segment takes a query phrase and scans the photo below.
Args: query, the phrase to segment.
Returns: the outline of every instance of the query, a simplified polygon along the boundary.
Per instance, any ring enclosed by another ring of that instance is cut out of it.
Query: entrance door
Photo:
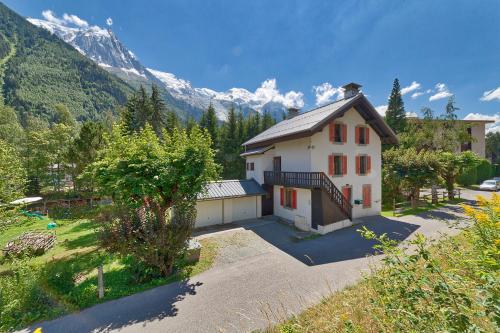
[[[274,204],[273,199],[274,186],[273,185],[263,184],[262,186],[265,191],[267,192],[266,194],[262,196],[261,207],[262,205],[262,216],[271,215],[273,215],[274,212],[273,207]]]
[[[273,158],[273,171],[276,172],[281,172],[281,157],[279,156]]]

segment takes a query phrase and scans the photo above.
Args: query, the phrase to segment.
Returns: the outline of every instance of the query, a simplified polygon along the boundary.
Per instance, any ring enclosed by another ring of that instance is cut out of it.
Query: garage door
[[[222,200],[212,200],[208,201],[198,201],[196,206],[197,214],[195,226],[196,228],[201,227],[213,225],[222,223]]]
[[[232,199],[233,216],[232,217],[233,221],[243,220],[257,217],[256,197],[245,197],[243,198],[236,198]]]

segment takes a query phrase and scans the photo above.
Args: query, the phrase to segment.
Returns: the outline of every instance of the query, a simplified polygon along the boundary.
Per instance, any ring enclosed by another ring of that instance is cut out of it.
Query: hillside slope
[[[113,76],[85,57],[72,47],[47,31],[33,25],[0,2],[0,66],[4,62],[1,72],[2,93],[5,104],[13,106],[19,113],[27,112],[51,119],[54,106],[59,103],[66,104],[77,120],[98,118],[101,113],[107,110],[115,110],[117,106],[125,103],[128,94],[133,92],[132,87],[123,81]]]

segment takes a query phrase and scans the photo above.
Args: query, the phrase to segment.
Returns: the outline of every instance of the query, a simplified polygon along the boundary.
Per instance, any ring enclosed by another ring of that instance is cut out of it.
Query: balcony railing
[[[276,185],[290,187],[294,187],[311,189],[318,188],[325,190],[330,199],[334,202],[347,217],[352,221],[352,206],[337,187],[333,183],[323,172],[287,172],[265,171],[264,174],[264,182],[268,185]]]

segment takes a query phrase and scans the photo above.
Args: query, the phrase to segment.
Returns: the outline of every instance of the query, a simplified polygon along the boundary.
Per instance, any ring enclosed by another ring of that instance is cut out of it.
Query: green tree
[[[17,150],[6,142],[0,139],[0,203],[5,203],[18,198],[23,195],[26,182],[26,171],[21,162],[20,156]]]
[[[151,113],[148,118],[148,122],[152,127],[158,137],[161,137],[163,128],[165,128],[167,121],[165,120],[165,116],[166,110],[165,103],[162,98],[159,91],[158,87],[153,83],[152,90],[150,99],[151,109]]]
[[[406,126],[406,114],[403,100],[401,94],[399,80],[396,78],[393,83],[393,87],[388,101],[388,107],[385,116],[385,120],[390,127],[396,132],[394,133],[400,133],[404,131]]]
[[[42,185],[44,185],[47,179],[48,170],[51,162],[51,152],[50,148],[51,132],[46,121],[36,117],[29,115],[26,117],[25,140],[26,140],[23,146],[23,160],[28,176],[27,193],[32,194],[38,194]]]
[[[217,134],[218,136],[218,124],[216,115],[215,110],[211,102],[207,110],[202,116],[200,122],[200,127],[203,129],[207,130],[210,136],[212,144],[212,147],[217,147],[218,145]]]
[[[63,124],[69,127],[75,127],[76,125],[75,119],[69,110],[66,105],[62,104],[59,103],[54,106],[55,111],[54,113],[54,117],[53,121],[54,123]]]
[[[0,105],[0,140],[3,140],[15,147],[19,148],[23,140],[24,133],[17,116],[13,108],[5,106]]]
[[[486,156],[491,159],[492,163],[498,163],[500,160],[500,132],[490,132],[486,134]]]
[[[99,159],[89,169],[101,191],[113,197],[115,202],[122,208],[119,215],[107,220],[102,234],[103,244],[112,251],[125,255],[133,255],[137,260],[159,269],[160,273],[166,276],[172,273],[174,261],[184,250],[195,219],[195,205],[198,194],[203,191],[207,182],[218,177],[218,167],[214,161],[214,153],[210,146],[212,140],[195,126],[189,134],[183,129],[175,129],[171,134],[164,130],[162,141],[157,137],[149,125],[143,131],[124,136],[118,128],[114,129]]]
[[[240,161],[240,147],[238,137],[238,127],[234,106],[232,106],[228,113],[228,121],[223,125],[221,139],[221,150],[220,148],[221,155],[220,160],[223,167],[223,175],[224,179],[236,179],[241,177],[243,172]]]
[[[95,161],[99,150],[103,148],[104,144],[104,135],[106,131],[105,126],[100,122],[94,122],[88,121],[82,124],[78,137],[73,142],[69,150],[69,162],[74,165],[73,179],[76,187],[77,184],[79,189],[84,188],[92,193],[93,189],[93,181],[91,177],[85,177],[83,173],[86,167]],[[78,178],[81,174],[83,177]]]
[[[383,185],[386,190],[393,191],[392,196],[396,195],[398,191],[403,191],[403,194],[410,198],[412,207],[416,207],[421,188],[425,187],[437,182],[441,165],[440,164],[439,156],[436,152],[423,150],[418,151],[414,148],[392,148],[383,152]]]
[[[180,128],[180,122],[176,112],[172,111],[173,110],[168,110],[166,116],[166,130],[172,133],[174,129],[179,128]],[[187,124],[190,126],[192,125]],[[193,119],[191,118],[190,118],[191,120]]]
[[[262,126],[261,130],[264,131],[273,126],[276,122],[269,112],[269,111],[266,110],[264,113],[262,120]]]
[[[445,183],[448,194],[449,199],[454,199],[454,185],[458,176],[471,169],[476,167],[480,162],[480,158],[474,153],[470,151],[466,151],[458,154],[450,152],[442,152],[439,154],[439,158],[441,165],[440,174],[443,179]]]

